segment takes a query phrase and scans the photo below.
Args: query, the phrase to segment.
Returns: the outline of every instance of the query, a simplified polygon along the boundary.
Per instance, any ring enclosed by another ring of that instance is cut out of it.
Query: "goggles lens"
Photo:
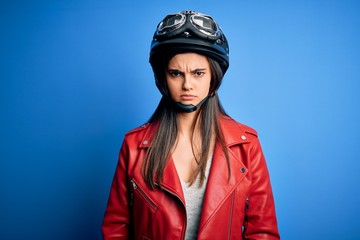
[[[206,34],[206,33],[210,35],[215,35],[218,30],[217,24],[214,21],[214,20],[207,16],[203,15],[192,15],[191,17],[191,21],[194,26]]]
[[[161,22],[159,24],[157,28],[157,34],[162,35],[170,33],[182,27],[185,23],[188,17],[188,20],[194,28],[206,36],[217,37],[220,35],[218,26],[213,19],[209,16],[198,13],[194,13],[186,15],[187,14],[179,13],[177,14],[169,15]]]
[[[173,31],[173,30],[178,28],[184,24],[185,20],[185,15],[176,14],[174,15],[170,15],[165,18],[159,25],[157,30],[159,34],[164,34]]]

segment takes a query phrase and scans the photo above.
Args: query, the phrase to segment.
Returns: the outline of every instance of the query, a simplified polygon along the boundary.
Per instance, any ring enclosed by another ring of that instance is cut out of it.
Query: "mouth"
[[[184,95],[180,95],[180,99],[183,101],[192,101],[197,97],[195,95],[187,94],[182,94]]]

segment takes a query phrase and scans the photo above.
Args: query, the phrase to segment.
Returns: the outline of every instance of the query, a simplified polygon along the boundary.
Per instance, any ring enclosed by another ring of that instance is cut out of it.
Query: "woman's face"
[[[209,63],[206,57],[202,55],[194,53],[181,53],[183,54],[178,54],[171,58],[168,64],[168,68],[166,74],[166,80],[170,95],[173,100],[177,102],[181,102],[183,104],[189,104],[196,105],[206,97],[208,96],[210,88],[211,78],[211,72]]]

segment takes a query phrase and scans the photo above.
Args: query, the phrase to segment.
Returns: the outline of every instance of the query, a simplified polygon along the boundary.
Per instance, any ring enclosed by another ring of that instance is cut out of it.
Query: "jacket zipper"
[[[245,211],[248,211],[249,209],[249,198],[247,194],[246,196],[245,209]]]
[[[157,210],[157,206],[154,203],[144,192],[135,182],[132,178],[131,180],[131,183],[134,190],[135,191],[139,192],[139,193],[147,202],[155,211]],[[133,195],[130,197],[132,198],[131,201],[133,201]]]

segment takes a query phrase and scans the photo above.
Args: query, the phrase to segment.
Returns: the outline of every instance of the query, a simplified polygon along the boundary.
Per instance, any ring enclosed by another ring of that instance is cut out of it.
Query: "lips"
[[[191,101],[195,99],[197,97],[194,95],[188,94],[184,94],[180,96],[181,100],[184,101]]]

